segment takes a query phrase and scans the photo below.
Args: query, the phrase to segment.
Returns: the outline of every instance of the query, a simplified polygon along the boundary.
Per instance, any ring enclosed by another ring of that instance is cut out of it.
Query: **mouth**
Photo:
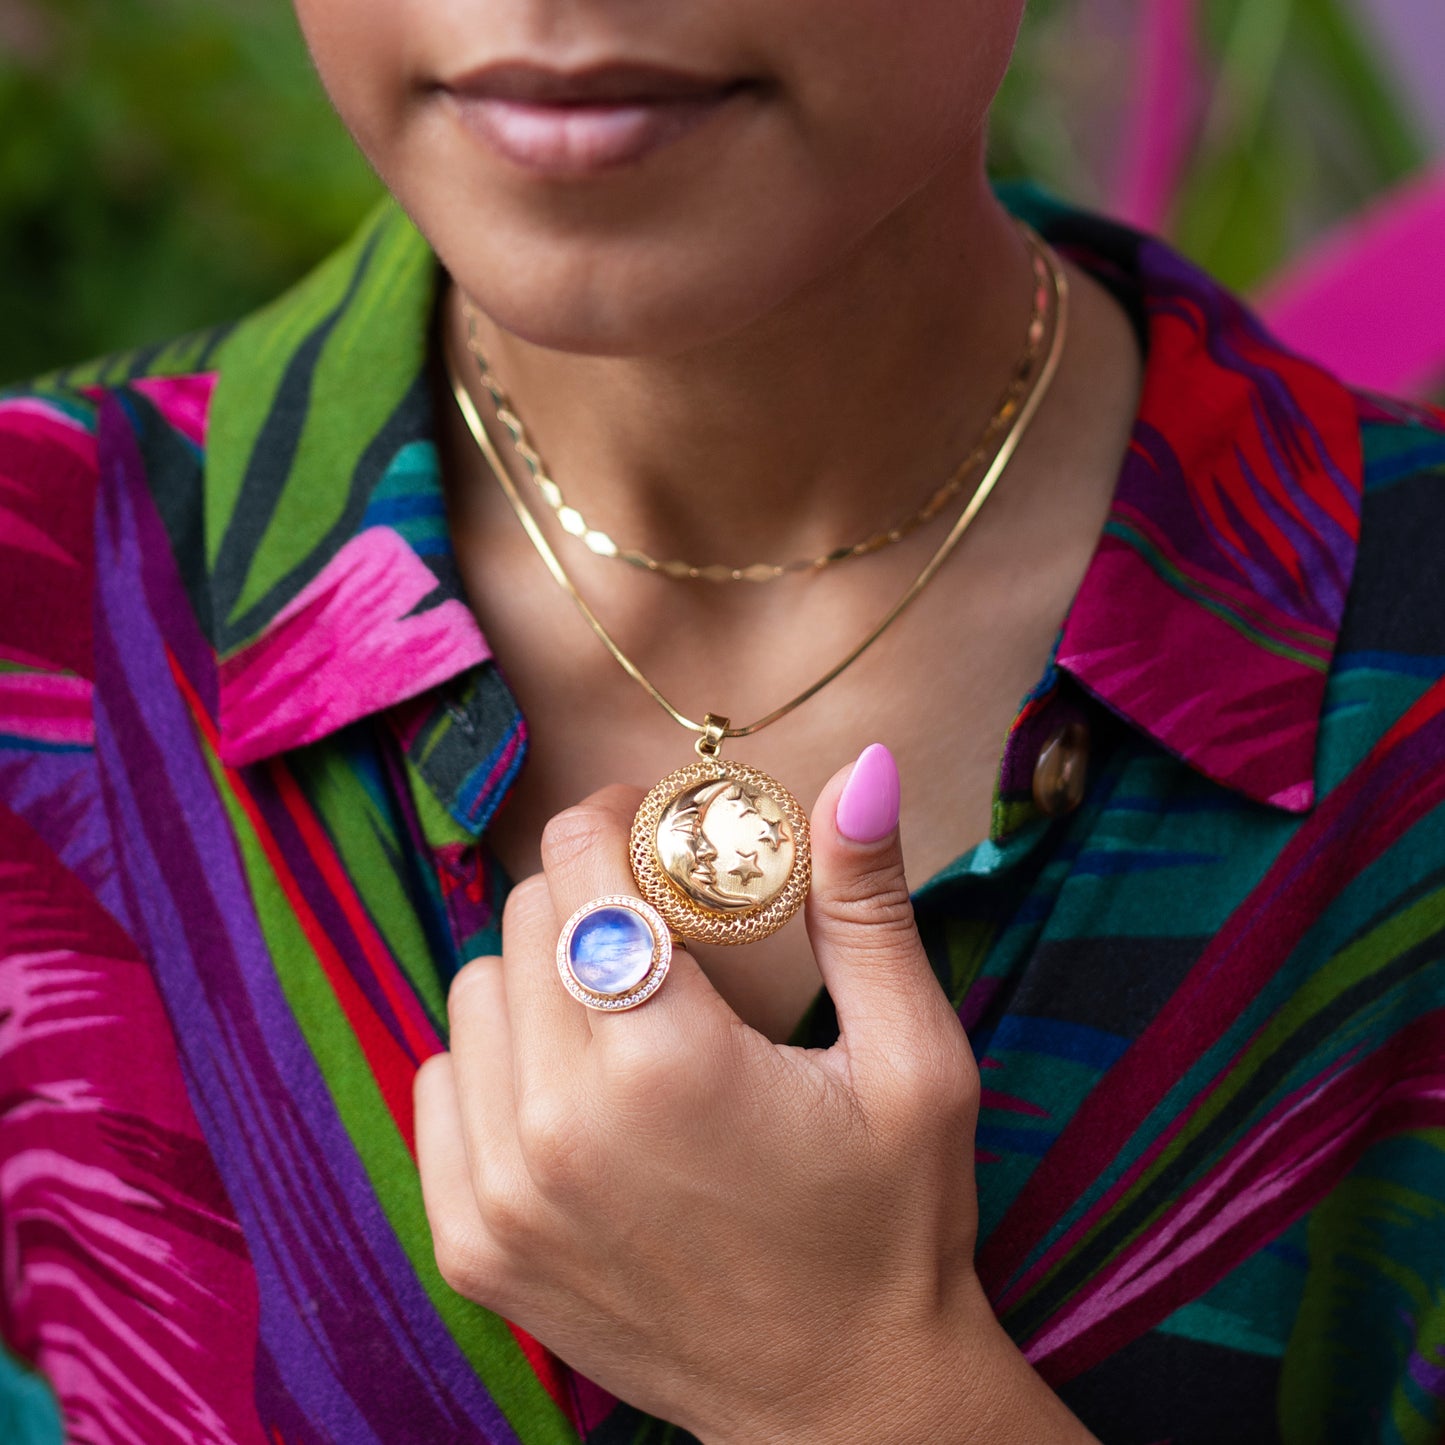
[[[523,62],[503,62],[474,70],[441,85],[452,98],[463,124],[498,156],[524,171],[555,178],[580,177],[633,164],[681,139],[759,87],[754,80],[718,77],[648,65],[614,62],[566,72]]]

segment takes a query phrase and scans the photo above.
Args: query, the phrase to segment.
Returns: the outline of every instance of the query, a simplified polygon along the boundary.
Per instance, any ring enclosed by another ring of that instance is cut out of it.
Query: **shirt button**
[[[1063,816],[1078,807],[1084,796],[1087,774],[1089,747],[1089,733],[1086,723],[1076,720],[1067,724],[1052,735],[1039,754],[1032,777],[1032,794],[1035,803],[1042,813],[1050,817]]]

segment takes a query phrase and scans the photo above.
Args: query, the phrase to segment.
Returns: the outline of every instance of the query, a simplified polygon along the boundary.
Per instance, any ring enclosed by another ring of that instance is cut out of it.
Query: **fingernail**
[[[896,763],[889,749],[879,742],[866,747],[856,761],[838,799],[835,815],[836,826],[843,835],[857,842],[875,842],[888,835],[898,823],[900,796],[899,776]]]

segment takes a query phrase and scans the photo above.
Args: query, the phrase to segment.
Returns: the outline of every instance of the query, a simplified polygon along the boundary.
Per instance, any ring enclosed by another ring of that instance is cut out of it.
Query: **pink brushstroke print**
[[[132,383],[132,388],[152,400],[173,427],[199,448],[205,445],[207,420],[211,396],[217,379],[216,373],[171,377],[143,378]]]
[[[178,1065],[171,1027],[147,968],[118,927],[17,816],[0,808],[0,1240],[7,1273],[0,1328],[10,1349],[45,1373],[60,1401],[68,1440],[183,1445],[259,1441],[249,1351],[235,1346],[256,1336],[255,1288],[247,1251],[201,1136]]]
[[[84,424],[61,408],[35,398],[0,402],[0,616],[7,623],[0,661],[91,677],[93,670],[90,623],[94,546],[93,519],[98,467],[95,438]]]
[[[414,610],[438,586],[436,577],[399,534],[387,527],[374,527],[349,540],[308,587],[276,617],[260,638],[221,664],[221,755],[229,765],[240,765],[307,743],[397,700],[396,675],[403,672],[413,693],[420,693],[491,656],[472,614],[461,601],[448,600],[419,612]]]
[[[94,741],[94,726],[91,708],[92,684],[87,680],[65,675],[34,672],[0,672],[0,735],[23,738],[50,745],[88,746]]]

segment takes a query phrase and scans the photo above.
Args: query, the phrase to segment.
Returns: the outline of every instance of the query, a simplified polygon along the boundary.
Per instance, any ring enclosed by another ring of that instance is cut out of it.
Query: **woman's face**
[[[1008,63],[1023,0],[407,0],[295,0],[300,21],[330,98],[367,156],[465,290],[500,326],[540,345],[600,353],[667,353],[722,339],[775,310],[871,238],[888,250],[887,237],[941,216],[966,217],[981,197],[985,113]]]

